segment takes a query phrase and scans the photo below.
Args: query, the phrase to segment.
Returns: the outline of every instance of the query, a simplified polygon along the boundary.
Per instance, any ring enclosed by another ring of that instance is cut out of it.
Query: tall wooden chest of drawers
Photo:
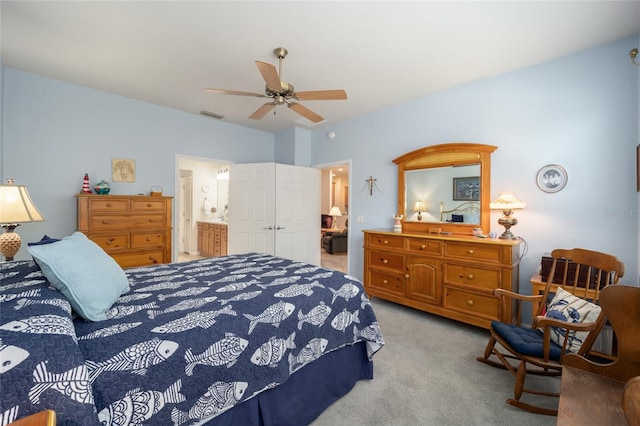
[[[77,194],[77,230],[82,232],[107,252],[123,268],[152,265],[171,262],[172,224],[172,197],[160,196]]]
[[[364,286],[367,294],[480,327],[489,328],[492,319],[507,321],[513,314],[511,305],[502,307],[492,294],[494,289],[501,288],[517,292],[519,287],[519,271],[520,241],[481,239],[473,236],[412,233],[396,233],[388,231],[364,230]]]

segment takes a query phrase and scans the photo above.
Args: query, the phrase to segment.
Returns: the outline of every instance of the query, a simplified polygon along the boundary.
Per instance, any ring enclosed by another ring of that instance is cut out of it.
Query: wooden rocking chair
[[[603,292],[600,302],[604,314],[611,324],[616,337],[617,352],[615,360],[607,364],[599,364],[573,354],[568,354],[565,360],[566,365],[608,377],[622,382],[626,382],[635,377],[640,375],[640,287],[621,285]]]
[[[515,304],[515,315],[511,324],[492,321],[490,330],[491,336],[483,356],[476,359],[494,367],[506,369],[515,376],[514,398],[507,399],[508,404],[536,413],[548,415],[557,415],[557,409],[544,408],[521,401],[523,393],[558,397],[557,393],[524,388],[526,374],[550,376],[561,376],[564,355],[570,352],[585,356],[590,350],[605,321],[605,316],[596,305],[602,289],[609,285],[617,284],[624,273],[624,264],[613,255],[582,249],[555,249],[551,255],[553,261],[543,294],[529,296],[498,289],[493,294],[501,300],[501,309],[506,310],[509,305],[508,298]],[[521,320],[523,302],[538,302],[538,308],[531,327],[522,327]],[[547,305],[553,293],[555,296],[547,313]],[[497,357],[497,361],[489,358],[493,355]]]

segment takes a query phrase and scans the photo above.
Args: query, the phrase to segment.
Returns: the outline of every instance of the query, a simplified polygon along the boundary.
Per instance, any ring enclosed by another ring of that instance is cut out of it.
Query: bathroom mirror
[[[490,155],[497,147],[489,145],[468,143],[449,143],[422,148],[408,153],[393,160],[398,166],[398,213],[403,215],[403,230],[409,232],[471,234],[473,228],[481,228],[486,234],[489,230],[490,216],[489,204],[490,198]]]

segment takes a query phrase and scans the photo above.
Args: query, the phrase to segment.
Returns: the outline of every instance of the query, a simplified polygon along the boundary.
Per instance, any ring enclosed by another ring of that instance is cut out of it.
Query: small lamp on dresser
[[[414,206],[413,210],[414,212],[418,212],[417,219],[418,221],[422,221],[422,212],[426,212],[426,209],[423,201],[419,200],[417,200]]]
[[[513,210],[526,208],[526,203],[516,198],[513,192],[502,192],[497,199],[490,203],[490,209],[495,210],[501,210],[503,215],[498,221],[499,224],[505,227],[505,232],[498,238],[502,239],[511,240],[518,238],[510,232],[510,228],[518,223],[518,220],[512,216]]]
[[[14,179],[7,179],[7,185],[0,185],[0,227],[4,228],[4,233],[0,235],[0,253],[4,256],[7,261],[11,261],[19,250],[21,245],[21,237],[13,230],[22,223],[44,221],[44,218],[34,205],[25,186],[21,185],[13,185]]]

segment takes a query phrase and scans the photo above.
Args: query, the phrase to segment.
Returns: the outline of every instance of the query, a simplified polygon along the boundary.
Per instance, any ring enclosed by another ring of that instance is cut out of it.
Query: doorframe
[[[348,181],[349,185],[348,198],[348,204],[349,206],[346,217],[350,224],[352,223],[351,219],[352,205],[353,207],[352,200],[353,189],[352,180],[352,159],[347,159],[343,160],[335,161],[327,163],[322,163],[311,166],[318,169],[321,171],[327,169],[336,167],[342,165],[347,165],[349,169],[348,172]],[[347,272],[349,275],[351,268],[351,244],[352,232],[349,231],[347,234]],[[322,183],[320,190],[322,193]],[[323,212],[317,212],[320,214]]]
[[[182,154],[175,154],[174,173],[174,195],[172,225],[173,226],[172,239],[172,262],[178,262],[179,258],[179,245],[180,237],[178,227],[178,206],[180,201],[179,197],[180,191],[180,164],[181,160],[189,160],[210,163],[218,165],[218,167],[228,167],[232,165],[234,161],[222,159],[218,159]],[[192,207],[191,212],[191,223],[194,223],[194,210]]]
[[[178,176],[179,184],[176,199],[176,226],[178,230],[178,255],[181,251],[181,249],[191,255],[192,254],[191,249],[191,232],[183,233],[183,227],[180,227],[180,219],[182,215],[182,206],[187,214],[185,218],[185,222],[191,224],[193,217],[192,199],[193,195],[193,180],[192,171],[189,169],[190,173],[186,176]],[[183,192],[181,189],[184,183],[185,189]],[[181,174],[179,170],[177,174]],[[184,245],[182,242],[184,239]]]

